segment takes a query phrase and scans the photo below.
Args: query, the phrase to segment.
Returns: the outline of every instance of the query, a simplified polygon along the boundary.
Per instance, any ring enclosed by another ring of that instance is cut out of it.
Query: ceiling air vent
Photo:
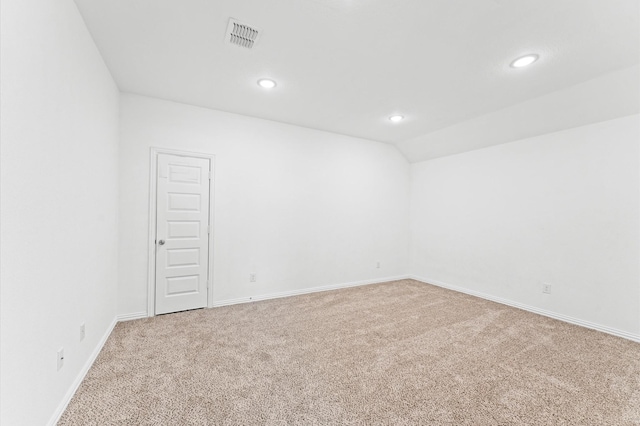
[[[226,34],[226,42],[235,45],[250,49],[256,44],[260,33],[260,30],[247,24],[239,22],[233,18],[230,18]]]

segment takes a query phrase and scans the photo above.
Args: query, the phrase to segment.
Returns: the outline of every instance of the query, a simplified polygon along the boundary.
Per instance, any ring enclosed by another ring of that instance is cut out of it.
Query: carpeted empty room
[[[640,426],[640,0],[0,0],[0,426],[362,425],[513,425]]]
[[[354,424],[547,425],[638,425],[640,421],[640,345],[630,341],[413,280],[392,282],[239,305],[173,314],[119,324],[58,424],[63,425],[293,424],[304,425]]]

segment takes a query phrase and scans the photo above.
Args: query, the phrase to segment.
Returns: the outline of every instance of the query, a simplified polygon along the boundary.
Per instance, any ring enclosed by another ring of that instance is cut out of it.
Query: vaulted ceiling
[[[636,66],[640,61],[640,1],[631,0],[215,0],[75,0],[120,90],[128,92],[390,143],[422,149],[413,159],[422,158],[432,135],[469,122],[622,69]],[[225,43],[226,28],[231,17],[260,29],[260,37],[252,50]],[[527,68],[511,68],[511,60],[528,53],[538,53],[539,60]],[[264,90],[255,83],[265,77],[276,80],[276,89]],[[387,118],[394,113],[406,116],[401,123],[392,123]],[[536,134],[536,124],[532,120],[530,133]]]

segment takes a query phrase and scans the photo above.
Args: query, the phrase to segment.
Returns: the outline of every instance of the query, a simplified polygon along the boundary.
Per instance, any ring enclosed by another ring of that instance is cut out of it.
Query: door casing
[[[156,231],[157,177],[157,158],[159,154],[167,154],[181,156],[209,159],[211,167],[211,179],[209,187],[209,221],[210,225],[208,270],[207,301],[207,308],[213,307],[213,266],[214,254],[213,250],[214,234],[214,210],[215,156],[211,154],[174,150],[154,147],[150,147],[150,160],[149,167],[150,171],[149,188],[149,213],[148,217],[149,221],[148,242],[148,294],[147,317],[151,317],[155,316],[156,268]]]

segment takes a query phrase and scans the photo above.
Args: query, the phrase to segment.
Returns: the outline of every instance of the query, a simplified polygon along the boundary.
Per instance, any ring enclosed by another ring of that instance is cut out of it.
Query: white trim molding
[[[598,324],[549,311],[506,299],[448,284],[444,282],[417,276],[411,274],[410,278],[425,284],[433,285],[458,292],[470,295],[520,309],[551,318],[572,324],[595,330],[640,343],[640,335],[613,328]]]
[[[293,290],[266,294],[255,296],[246,297],[231,299],[227,299],[219,301],[214,301],[213,307],[218,307],[245,303],[249,303],[257,301],[288,297],[293,296],[339,289],[375,284],[377,284],[413,278],[407,275],[387,277],[369,280],[335,284],[306,288],[298,290]]]
[[[55,426],[64,412],[88,372],[94,363],[112,332],[118,321],[115,317],[109,326],[80,371],[66,393],[50,420],[47,424],[51,426]]]
[[[122,314],[117,316],[117,321],[120,322],[141,319],[149,317],[146,311],[141,311],[143,312],[138,312],[126,314]]]

